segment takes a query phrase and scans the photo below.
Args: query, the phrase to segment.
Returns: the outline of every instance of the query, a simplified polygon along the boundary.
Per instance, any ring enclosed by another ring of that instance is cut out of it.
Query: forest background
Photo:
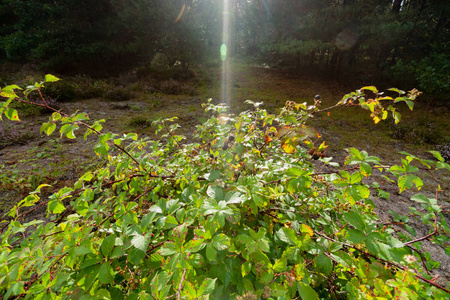
[[[444,0],[384,0],[380,1],[334,0],[297,0],[293,1],[273,0],[252,1],[234,0],[229,2],[230,25],[228,55],[246,57],[273,67],[288,69],[297,73],[315,74],[376,82],[383,80],[396,85],[413,85],[428,95],[448,96],[450,67],[449,56],[449,3]],[[204,65],[217,59],[222,39],[223,2],[215,0],[178,0],[168,1],[146,0],[52,1],[48,0],[38,1],[3,0],[0,6],[0,62],[33,63],[37,68],[56,73],[80,73],[105,76],[126,71],[137,67],[146,68],[153,66],[173,67],[177,65],[184,71],[195,65]]]

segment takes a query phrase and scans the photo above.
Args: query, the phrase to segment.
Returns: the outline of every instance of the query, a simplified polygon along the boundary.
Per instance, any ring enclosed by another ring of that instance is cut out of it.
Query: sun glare
[[[229,0],[223,0],[222,25],[222,44],[220,48],[220,54],[222,62],[221,95],[221,101],[230,106],[230,77],[229,54],[228,47],[229,49],[230,31],[230,24],[229,20],[230,16],[229,4]]]

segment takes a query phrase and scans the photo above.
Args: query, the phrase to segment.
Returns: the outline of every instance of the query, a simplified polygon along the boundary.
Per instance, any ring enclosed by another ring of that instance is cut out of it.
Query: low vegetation
[[[161,140],[140,139],[135,133],[120,135],[103,131],[104,120],[91,121],[87,114],[78,112],[70,115],[55,109],[40,131],[50,136],[57,131],[65,138],[71,140],[84,130],[84,139],[95,134],[99,136],[93,150],[104,162],[88,170],[72,184],[62,186],[47,198],[41,197],[50,184],[41,184],[14,207],[1,224],[0,257],[0,288],[5,298],[44,299],[92,298],[111,299],[259,299],[356,299],[383,298],[446,299],[450,291],[434,281],[431,273],[439,266],[421,246],[426,239],[446,248],[449,230],[440,202],[441,189],[437,183],[434,196],[418,193],[410,198],[422,206],[420,210],[411,207],[409,215],[402,217],[405,231],[395,231],[391,223],[382,223],[374,212],[373,197],[389,198],[389,188],[393,182],[398,193],[421,189],[424,183],[418,175],[419,168],[431,171],[450,169],[439,152],[430,151],[434,159],[426,160],[405,152],[401,164],[388,167],[366,152],[351,148],[345,162],[340,165],[327,155],[327,146],[317,131],[308,125],[312,116],[326,115],[331,109],[319,107],[320,99],[311,105],[288,101],[279,113],[271,114],[261,108],[262,103],[247,101],[249,109],[236,115],[229,113],[224,105],[203,104],[210,117],[196,128],[194,143],[183,143],[184,137],[177,134],[176,118],[165,118],[152,121]],[[357,107],[367,110],[375,124],[392,117],[397,124],[401,116],[394,104],[403,101],[411,110],[419,93],[416,89],[407,93],[393,88],[394,97],[384,96],[373,86],[367,86],[344,96],[333,108]],[[27,97],[18,95],[19,87],[14,85],[1,89],[1,96],[7,99],[0,108],[1,115],[12,121],[19,120],[19,113],[11,104],[17,102],[31,104]],[[409,218],[421,220],[429,229],[429,234],[420,237],[408,224]],[[24,95],[35,93],[59,79],[47,74],[44,81],[28,87]],[[45,219],[27,220],[27,215],[36,208],[46,205]],[[43,96],[36,105],[52,110]],[[383,177],[373,177],[380,171]]]

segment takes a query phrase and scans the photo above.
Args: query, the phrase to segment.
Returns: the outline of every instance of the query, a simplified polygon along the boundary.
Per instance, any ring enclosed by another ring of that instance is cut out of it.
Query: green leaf
[[[109,262],[106,262],[102,264],[99,270],[99,279],[101,283],[106,284],[113,282],[113,277],[114,275],[113,270]]]
[[[278,273],[286,271],[287,267],[287,260],[284,258],[280,258],[282,259],[277,259],[273,265],[272,270],[273,268],[273,271]]]
[[[60,132],[61,136],[65,135],[70,139],[75,139],[74,131],[78,129],[79,128],[78,125],[70,124],[66,124],[61,127]]]
[[[243,277],[244,277],[251,272],[252,266],[251,262],[248,261],[244,263],[241,266],[241,273]]]
[[[169,236],[175,243],[175,244],[180,246],[184,243],[188,230],[186,224],[182,224],[172,229],[172,230],[169,235]]]
[[[195,268],[199,268],[204,267],[204,258],[201,254],[197,253],[196,253],[189,255],[189,261],[192,265]]]
[[[197,296],[206,295],[211,294],[213,291],[215,287],[215,284],[217,279],[214,279],[206,278],[202,283],[198,289],[197,294]]]
[[[146,238],[142,235],[141,235],[136,232],[132,233],[133,237],[131,241],[131,244],[138,249],[144,252],[147,250],[148,245],[149,241],[146,241]]]
[[[218,234],[220,235],[215,235],[212,240],[212,245],[218,250],[224,250],[228,249],[230,245],[230,241],[228,237],[224,234]]]
[[[223,193],[222,188],[221,188],[218,186],[209,186],[207,190],[207,195],[212,198],[218,201],[223,200]]]
[[[7,118],[12,121],[20,121],[17,110],[13,109],[8,107],[9,108],[6,108],[4,113]]]
[[[329,275],[331,272],[333,268],[333,264],[331,259],[325,255],[323,254],[319,254],[315,259],[316,266],[318,270],[322,273],[326,275]]]
[[[350,229],[348,232],[348,234],[347,239],[356,244],[359,244],[364,242],[366,237],[365,236],[360,230],[356,229]]]
[[[315,300],[319,299],[319,297],[312,287],[302,282],[297,282],[297,289],[301,298],[304,300]]]
[[[295,233],[292,229],[283,227],[284,228],[280,228],[276,233],[277,237],[282,241],[289,244],[290,245],[295,245],[298,240]]]
[[[103,256],[108,257],[113,249],[114,248],[116,236],[113,234],[111,234],[105,238],[102,243],[100,247]]]
[[[299,168],[293,167],[286,170],[285,174],[288,176],[297,176],[295,177],[299,176],[304,175],[306,172],[303,170]]]
[[[65,210],[65,208],[61,201],[53,201],[49,203],[48,206],[49,211],[50,211],[54,214],[59,214]]]
[[[200,240],[194,239],[185,244],[184,248],[186,252],[194,253],[199,251],[203,249],[206,245],[206,244],[202,243],[205,241],[201,239]]]
[[[177,226],[178,224],[178,222],[174,216],[170,215],[168,215],[165,219],[165,229],[169,229]]]
[[[188,299],[197,299],[197,292],[195,287],[193,283],[189,282],[185,282],[184,288],[185,286],[184,292],[186,292],[187,298]]]
[[[427,151],[433,154],[433,156],[441,162],[444,162],[445,160],[442,156],[440,152],[436,151]]]
[[[369,90],[375,93],[376,94],[378,94],[378,91],[376,87],[374,86],[367,86],[363,87],[359,90]]]
[[[41,134],[44,130],[45,132],[48,136],[52,133],[53,133],[56,128],[56,124],[54,123],[43,123],[40,129]]]
[[[74,122],[88,120],[89,120],[89,118],[87,114],[85,113],[81,113],[77,114],[74,118],[73,116],[72,120]]]
[[[45,82],[55,82],[59,80],[60,80],[60,79],[50,74],[46,74],[48,75],[45,75]]]
[[[229,204],[239,204],[243,202],[245,200],[241,193],[237,192],[229,192],[231,193],[227,193],[227,194],[225,197],[225,201]]]
[[[423,185],[423,181],[418,177],[414,175],[408,174],[401,176],[398,180],[399,191],[400,193],[407,189],[411,189],[414,184],[419,191]]]
[[[357,229],[364,232],[365,227],[365,223],[361,216],[355,212],[351,211],[343,215],[344,220],[345,220]]]
[[[163,256],[169,256],[179,252],[179,250],[175,244],[176,243],[170,242],[166,242],[162,248],[161,246],[159,253]]]
[[[210,181],[214,181],[221,178],[220,170],[216,169],[212,169],[209,174],[208,179]]]
[[[331,244],[330,242],[329,249],[328,247],[329,252],[335,252],[341,249],[344,246],[340,243],[336,242],[332,242]]]
[[[405,94],[405,91],[397,89],[398,88],[389,88],[388,91],[393,91],[399,93],[401,95]]]
[[[207,259],[211,262],[216,262],[217,260],[217,251],[212,244],[213,243],[208,243],[206,247],[206,255]]]
[[[19,295],[25,292],[24,287],[23,289],[24,283],[25,282],[20,281],[18,282],[16,282],[12,283],[3,299],[8,299],[11,294],[15,296]]]

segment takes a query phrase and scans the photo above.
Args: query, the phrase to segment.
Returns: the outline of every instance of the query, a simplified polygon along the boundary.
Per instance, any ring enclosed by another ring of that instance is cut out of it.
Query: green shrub
[[[342,167],[325,154],[326,143],[318,140],[318,133],[306,124],[311,116],[329,109],[319,110],[319,100],[311,106],[288,101],[279,114],[271,115],[257,103],[246,101],[252,108],[237,115],[226,115],[226,106],[207,103],[203,106],[210,117],[196,129],[194,143],[182,144],[184,137],[176,134],[175,118],[154,121],[162,141],[141,139],[134,133],[123,135],[102,132],[101,121],[91,122],[85,113],[66,114],[55,112],[40,130],[50,135],[60,126],[59,133],[73,140],[80,127],[86,128],[85,136],[96,133],[100,136],[93,150],[105,162],[81,176],[73,186],[65,186],[44,200],[39,197],[43,184],[15,206],[8,215],[12,220],[4,222],[0,245],[0,291],[6,298],[30,298],[181,299],[328,299],[334,295],[350,299],[384,298],[445,299],[449,290],[433,281],[429,271],[440,266],[428,252],[421,250],[421,242],[426,239],[443,247],[448,244],[450,231],[440,206],[439,189],[433,197],[415,193],[410,199],[423,206],[420,211],[412,207],[408,215],[394,215],[395,222],[401,222],[405,230],[394,230],[393,222],[384,223],[375,215],[373,197],[389,198],[389,192],[370,176],[381,171],[387,179],[396,183],[396,192],[422,188],[423,182],[416,174],[418,169],[412,162],[420,164],[431,171],[450,167],[437,152],[431,152],[437,160],[424,160],[407,153],[400,165],[384,167],[378,158],[351,147]],[[379,101],[406,102],[412,109],[418,90],[406,94],[398,91],[399,97],[392,99],[381,97],[375,87],[365,87],[345,96],[336,106],[359,106],[372,112],[371,116],[376,123],[387,118],[388,112],[398,121],[401,115],[391,106],[383,107]],[[48,220],[24,222],[25,208],[47,203]],[[422,221],[429,229],[429,234],[419,237],[409,223],[409,218]],[[16,121],[17,111],[9,109],[9,102],[3,102],[4,116]],[[375,99],[365,99],[364,90],[375,92]],[[314,159],[320,159],[320,168],[315,168]]]
[[[43,93],[47,96],[57,101],[58,102],[69,102],[75,100],[79,97],[79,90],[75,84],[66,81],[60,80],[62,81],[55,82],[55,84],[47,86],[43,88]]]
[[[170,79],[171,80],[167,80],[160,83],[159,84],[158,90],[165,94],[172,95],[182,95],[180,94],[193,96],[198,94],[198,91],[193,87],[176,80]]]
[[[105,97],[107,100],[112,101],[120,102],[121,101],[128,101],[132,99],[133,97],[133,93],[129,90],[125,88],[121,87],[116,87],[106,92]]]
[[[128,123],[129,126],[134,128],[136,129],[140,129],[149,127],[151,124],[151,122],[144,116],[133,116]]]
[[[396,63],[393,67],[390,68],[390,76],[394,81],[402,83],[414,83],[418,85],[420,89],[430,95],[436,95],[444,98],[450,91],[450,58],[444,54],[433,53],[419,61],[414,61],[406,62],[400,59]]]
[[[421,118],[416,121],[405,121],[401,123],[396,124],[391,122],[389,126],[390,130],[390,134],[394,139],[401,140],[409,144],[422,145],[428,144],[432,145],[436,145],[442,143],[445,139],[443,132],[440,127],[436,123],[425,118]]]

